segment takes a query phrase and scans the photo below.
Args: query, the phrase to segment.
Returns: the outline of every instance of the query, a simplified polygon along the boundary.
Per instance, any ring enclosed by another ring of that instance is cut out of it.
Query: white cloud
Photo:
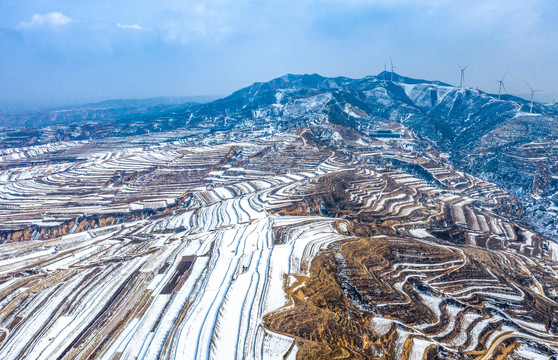
[[[124,24],[118,23],[115,25],[119,28],[124,29],[141,30],[143,29],[142,27],[137,24]]]
[[[66,25],[72,21],[72,19],[65,15],[59,12],[52,12],[44,14],[35,14],[29,22],[21,22],[19,27],[25,28],[38,27],[43,26],[47,26],[56,28],[61,27]]]

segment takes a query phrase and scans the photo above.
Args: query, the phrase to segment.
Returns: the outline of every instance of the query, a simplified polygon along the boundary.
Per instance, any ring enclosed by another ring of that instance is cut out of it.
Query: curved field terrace
[[[314,359],[333,358],[372,359],[506,359],[549,358],[558,354],[558,246],[520,221],[521,209],[514,197],[494,184],[453,168],[438,152],[425,145],[412,131],[401,126],[398,139],[351,138],[337,125],[327,129],[337,133],[330,142],[320,137],[320,127],[306,127],[266,136],[221,139],[216,133],[212,141],[177,140],[159,133],[153,141],[136,142],[122,139],[72,141],[4,150],[0,156],[0,359]]]

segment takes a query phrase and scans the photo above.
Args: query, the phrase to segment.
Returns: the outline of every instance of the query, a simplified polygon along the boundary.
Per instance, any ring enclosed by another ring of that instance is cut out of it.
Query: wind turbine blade
[[[528,84],[526,80],[523,80],[525,83],[529,88],[533,93],[533,88]]]
[[[393,63],[391,57],[389,57],[390,62],[392,69],[393,67]]]
[[[507,91],[505,87],[503,82],[501,82],[502,87],[507,94]]]
[[[502,78],[501,79],[502,82],[506,76],[508,72],[508,70],[506,70],[506,71]]]

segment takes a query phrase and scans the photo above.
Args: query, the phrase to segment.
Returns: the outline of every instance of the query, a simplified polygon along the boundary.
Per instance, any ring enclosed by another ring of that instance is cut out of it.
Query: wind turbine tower
[[[384,64],[384,80],[388,80],[386,79],[387,75],[387,64]]]
[[[394,69],[397,68],[393,66],[393,63],[391,57],[389,57],[391,68],[391,82],[393,82]]]
[[[460,67],[461,74],[460,77],[460,86],[461,88],[463,84],[465,80],[465,78],[464,74],[465,70],[468,68],[468,65],[462,68]]]
[[[539,90],[534,90],[524,79],[524,81],[531,91],[530,109],[530,113],[532,113],[534,101],[533,102],[534,97],[534,93],[541,91]]]
[[[502,80],[498,80],[499,84],[499,89],[498,98],[500,101],[501,95],[501,91],[503,88],[505,92],[506,90],[503,81],[506,76],[508,72],[507,70],[501,79]]]

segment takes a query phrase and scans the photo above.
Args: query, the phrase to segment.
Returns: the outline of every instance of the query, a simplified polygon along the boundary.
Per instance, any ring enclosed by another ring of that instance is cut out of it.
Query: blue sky
[[[0,108],[61,105],[117,98],[135,98],[161,96],[224,95],[256,81],[265,81],[287,73],[317,73],[327,76],[360,77],[381,72],[391,56],[399,73],[408,76],[439,80],[455,84],[459,82],[459,66],[469,65],[466,74],[466,85],[497,93],[497,80],[508,70],[505,84],[509,93],[525,95],[529,92],[523,79],[542,92],[536,93],[537,98],[548,101],[558,97],[558,2],[554,0],[435,0],[425,1],[395,0],[247,1],[243,0],[151,1],[0,0]]]

